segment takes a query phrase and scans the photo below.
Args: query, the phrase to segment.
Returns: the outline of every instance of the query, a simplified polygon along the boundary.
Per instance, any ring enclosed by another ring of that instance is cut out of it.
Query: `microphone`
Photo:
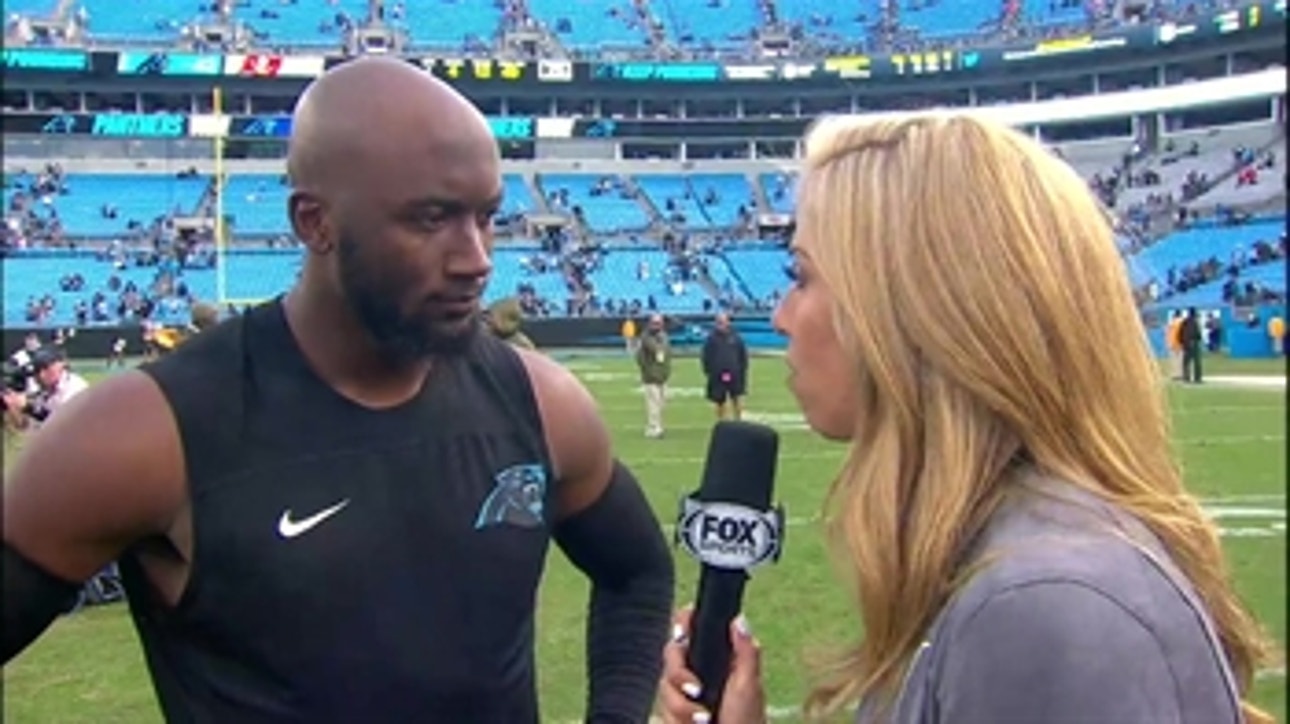
[[[687,666],[699,679],[702,689],[699,701],[716,717],[732,657],[729,626],[741,609],[744,589],[751,570],[766,563],[777,561],[781,552],[784,532],[783,508],[771,508],[779,440],[777,432],[768,426],[738,421],[720,421],[713,429],[700,490],[682,500],[676,533],[678,543],[702,565],[687,654]]]

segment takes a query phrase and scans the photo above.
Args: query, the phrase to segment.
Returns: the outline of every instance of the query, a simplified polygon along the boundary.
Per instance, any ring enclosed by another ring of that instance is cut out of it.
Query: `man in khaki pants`
[[[662,420],[665,397],[665,387],[671,372],[671,359],[670,344],[661,315],[655,314],[650,317],[646,330],[639,337],[635,356],[640,371],[646,406],[647,417],[646,436],[652,438],[662,437],[664,431]]]

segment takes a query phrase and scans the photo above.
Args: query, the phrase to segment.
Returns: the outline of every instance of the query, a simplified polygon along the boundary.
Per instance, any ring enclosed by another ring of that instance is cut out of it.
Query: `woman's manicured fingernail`
[[[687,682],[682,684],[680,688],[686,696],[693,700],[698,698],[701,694],[702,690],[699,684],[694,682]]]

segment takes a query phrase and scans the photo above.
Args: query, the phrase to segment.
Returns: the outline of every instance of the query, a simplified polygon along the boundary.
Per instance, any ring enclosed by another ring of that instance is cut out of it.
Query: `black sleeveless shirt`
[[[484,332],[463,357],[437,361],[420,395],[397,408],[374,412],[343,398],[311,371],[288,328],[280,300],[208,331],[144,370],[160,385],[177,419],[185,456],[193,526],[193,555],[187,588],[175,608],[161,603],[132,551],[120,561],[131,608],[165,717],[171,722],[536,722],[537,716],[533,651],[535,598],[547,551],[554,490],[538,410],[526,370],[514,349]]]

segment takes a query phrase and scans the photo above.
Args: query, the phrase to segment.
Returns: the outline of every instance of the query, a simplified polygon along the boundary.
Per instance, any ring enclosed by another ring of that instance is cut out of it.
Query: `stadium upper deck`
[[[70,36],[94,45],[157,46],[192,40],[198,28],[242,28],[249,45],[259,48],[313,50],[344,47],[352,29],[378,27],[392,32],[402,50],[411,52],[437,50],[478,55],[493,55],[507,36],[527,38],[510,51],[547,56],[603,57],[607,54],[674,57],[775,54],[801,56],[849,51],[891,50],[929,44],[946,46],[962,40],[1011,39],[1075,34],[1132,21],[1195,20],[1212,11],[1247,4],[1225,0],[1146,0],[1126,15],[1126,4],[1095,0],[919,0],[901,3],[878,0],[582,0],[336,0],[325,2],[281,2],[277,0],[225,0],[204,5],[205,13],[194,16],[187,0],[156,0],[124,6],[115,0],[9,0],[9,41],[50,41],[19,17],[73,29]]]

